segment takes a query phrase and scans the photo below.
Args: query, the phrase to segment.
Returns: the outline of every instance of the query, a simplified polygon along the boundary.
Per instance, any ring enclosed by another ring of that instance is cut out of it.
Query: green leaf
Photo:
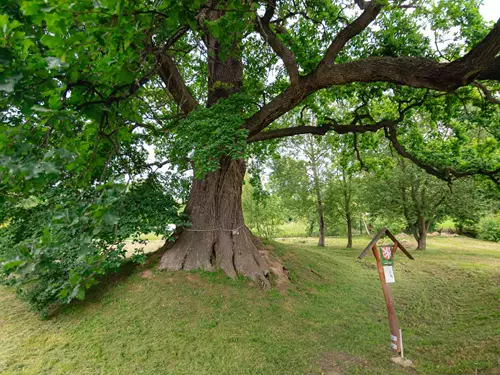
[[[21,10],[25,16],[30,16],[39,14],[42,7],[42,4],[40,4],[35,1],[30,0],[28,1],[23,1],[21,4]]]
[[[63,40],[58,36],[54,35],[44,34],[40,39],[41,42],[45,45],[52,49],[55,49],[63,47]]]
[[[4,263],[2,263],[2,267],[6,272],[15,269],[21,265],[25,263],[25,260],[15,260],[11,261],[8,261]]]

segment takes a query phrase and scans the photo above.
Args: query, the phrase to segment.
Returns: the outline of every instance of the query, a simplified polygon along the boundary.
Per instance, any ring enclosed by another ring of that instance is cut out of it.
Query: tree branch
[[[108,106],[122,101],[127,99],[131,97],[142,87],[148,82],[153,74],[154,73],[150,72],[143,77],[135,81],[131,84],[124,85],[116,87],[107,98],[103,98],[102,95],[97,92],[93,86],[89,86],[97,95],[103,99],[83,103],[77,106],[76,109],[80,110],[90,105],[94,105],[103,104]],[[63,95],[66,96],[67,92]]]
[[[483,40],[464,56],[450,63],[446,68],[448,75],[454,78],[462,78],[462,85],[469,84],[480,75],[481,72],[488,68],[495,59],[495,58],[500,51],[500,18],[493,28]]]
[[[494,97],[494,96],[490,90],[484,85],[478,82],[473,82],[472,85],[480,89],[483,93],[488,101],[494,104],[500,105],[500,100]]]
[[[458,171],[449,167],[439,169],[422,161],[407,151],[399,142],[397,138],[397,133],[396,128],[393,126],[385,128],[386,132],[386,136],[390,141],[392,145],[399,155],[411,161],[416,165],[428,173],[448,182],[452,180],[453,177],[460,178],[475,175],[483,175],[488,177],[498,185],[499,181],[497,175],[500,174],[500,167],[493,170],[487,170],[482,168],[472,171]]]
[[[362,14],[356,19],[339,32],[327,50],[319,66],[332,67],[337,56],[347,43],[353,38],[367,28],[369,24],[375,20],[383,7],[375,1],[371,1],[370,3],[367,3]]]
[[[159,75],[166,87],[166,88],[180,108],[186,115],[197,107],[198,103],[187,87],[174,61],[170,55],[164,53],[159,56],[158,69]]]
[[[290,86],[246,121],[246,126],[249,131],[250,138],[264,129],[275,120],[293,108],[309,95],[323,88],[357,82],[369,83],[374,82],[388,82],[418,88],[426,88],[439,91],[451,92],[462,86],[468,85],[476,79],[491,79],[500,80],[500,58],[495,58],[496,54],[500,52],[500,20],[481,43],[480,43],[462,58],[450,63],[439,63],[429,59],[414,57],[371,57],[343,64],[329,66],[321,65],[312,73],[307,76],[300,78],[302,84],[294,86]]]
[[[392,120],[385,120],[372,125],[356,125],[352,124],[348,125],[341,125],[333,123],[328,123],[317,127],[313,126],[301,126],[265,131],[248,138],[247,142],[249,143],[292,136],[303,134],[325,135],[328,131],[334,131],[339,134],[375,132],[383,128],[394,126],[399,120],[396,121]]]
[[[481,72],[479,74],[477,78],[477,79],[484,80],[493,80],[500,81],[500,56],[492,60],[492,61],[488,66],[488,67]]]
[[[274,14],[276,5],[276,0],[268,0],[266,12],[262,18],[258,16],[256,17],[255,26],[256,29],[265,41],[270,45],[273,50],[282,60],[289,75],[291,84],[293,85],[298,83],[300,77],[298,67],[293,53],[279,38],[272,30],[269,23]]]

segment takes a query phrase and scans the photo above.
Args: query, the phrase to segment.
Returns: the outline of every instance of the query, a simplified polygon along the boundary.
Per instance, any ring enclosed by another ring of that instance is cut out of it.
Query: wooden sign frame
[[[398,324],[395,308],[391,296],[390,284],[386,282],[385,275],[379,250],[376,242],[382,238],[382,237],[387,236],[394,242],[392,249],[392,258],[393,258],[398,248],[410,259],[415,260],[412,256],[390,231],[386,228],[382,228],[370,242],[358,257],[360,259],[366,256],[371,248],[371,250],[376,260],[378,272],[382,287],[387,308],[391,339],[391,350],[403,356],[403,351],[402,334]]]

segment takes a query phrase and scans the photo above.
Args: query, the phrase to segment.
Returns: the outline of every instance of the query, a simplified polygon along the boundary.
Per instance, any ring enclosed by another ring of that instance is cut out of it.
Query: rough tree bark
[[[190,216],[191,226],[182,231],[174,244],[165,252],[160,262],[160,269],[173,270],[185,270],[202,269],[214,272],[218,267],[231,277],[236,277],[237,273],[244,275],[266,287],[270,285],[267,278],[268,272],[268,266],[265,259],[260,252],[260,243],[251,233],[244,223],[241,200],[243,179],[245,172],[245,163],[241,160],[232,160],[228,158],[222,158],[220,169],[210,173],[202,180],[194,180],[188,203],[185,212]]]
[[[418,230],[418,234],[415,236],[417,241],[417,246],[416,250],[424,250],[426,249],[426,245],[427,237],[431,222],[431,220],[426,220],[424,216],[420,215],[418,219],[418,225],[417,223]]]

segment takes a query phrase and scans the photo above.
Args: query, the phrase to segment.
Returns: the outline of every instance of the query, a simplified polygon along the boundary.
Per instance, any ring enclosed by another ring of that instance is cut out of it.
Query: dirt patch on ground
[[[458,234],[453,233],[444,231],[443,231],[438,235],[446,237],[458,237]]]
[[[267,262],[270,272],[273,274],[275,282],[275,287],[280,293],[284,294],[290,288],[289,270],[282,265],[281,261],[275,258],[270,254],[273,249],[272,245],[267,245],[262,247],[259,251],[262,256]]]
[[[349,368],[358,368],[360,369],[368,367],[368,362],[362,358],[343,352],[325,352],[322,356],[320,362],[321,370],[324,375],[341,375],[345,373]]]
[[[200,278],[198,274],[190,273],[186,277],[189,282],[194,283],[196,284],[200,282]]]
[[[148,279],[152,279],[153,277],[153,272],[149,269],[147,269],[143,271],[138,275],[142,278]]]

